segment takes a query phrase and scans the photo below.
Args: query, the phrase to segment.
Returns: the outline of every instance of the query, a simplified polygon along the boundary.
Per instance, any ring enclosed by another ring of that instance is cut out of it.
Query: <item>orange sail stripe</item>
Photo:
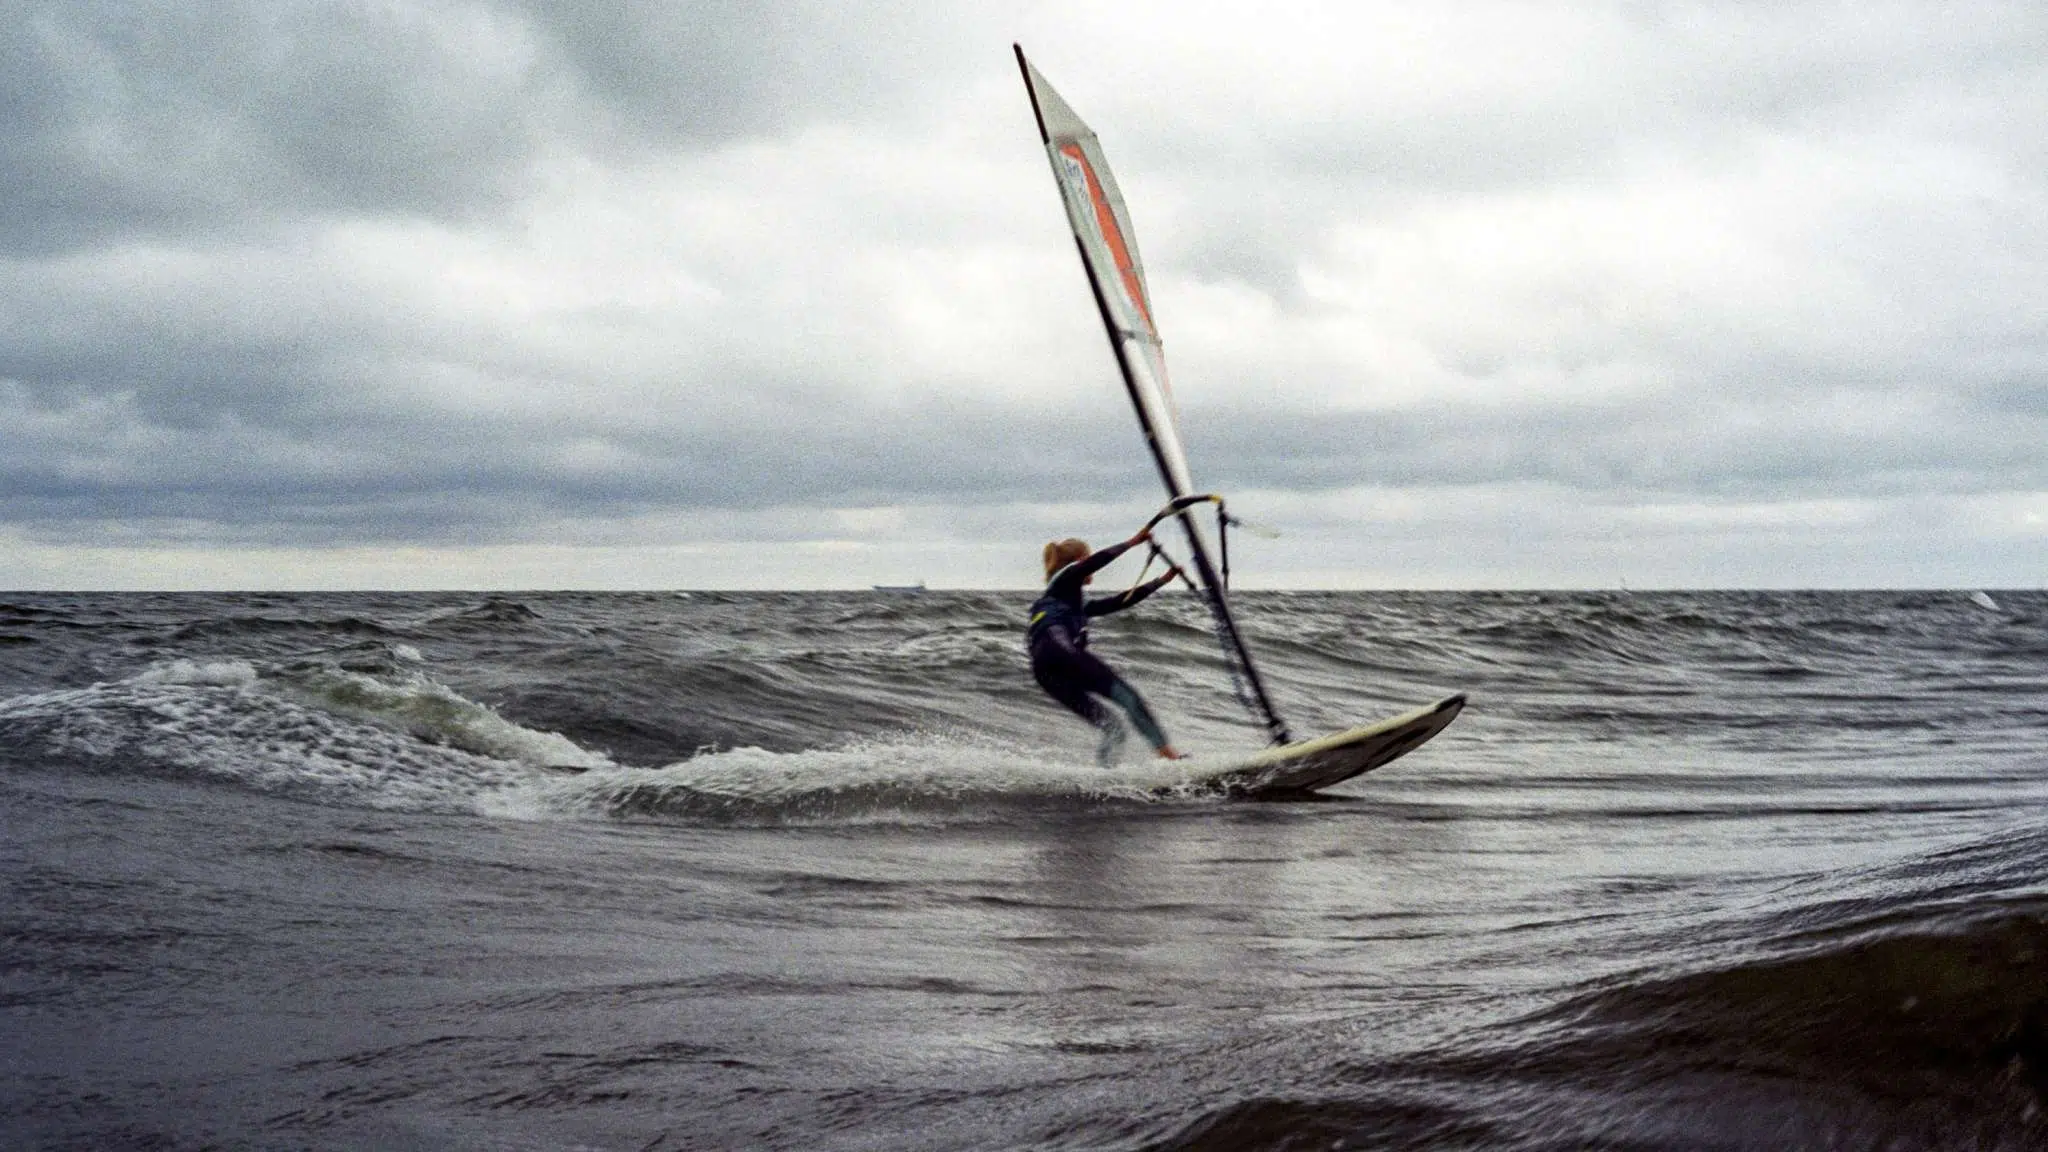
[[[1124,238],[1095,173],[1078,144],[1067,143],[1060,150],[1078,163],[1086,178],[1089,197],[1094,208],[1099,228],[1110,250],[1127,295],[1135,305],[1153,337],[1157,338],[1157,329],[1149,310],[1149,304]]]

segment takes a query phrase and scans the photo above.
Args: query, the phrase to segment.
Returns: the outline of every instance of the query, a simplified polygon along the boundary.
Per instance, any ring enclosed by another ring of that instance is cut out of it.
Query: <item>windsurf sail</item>
[[[1179,503],[1194,492],[1141,260],[1125,203],[1093,132],[1015,47],[1016,55],[1083,265],[1137,418],[1170,499]],[[1289,742],[1287,729],[1270,700],[1236,624],[1202,530],[1187,505],[1174,512],[1184,531],[1201,595],[1206,599],[1237,695],[1278,744]]]

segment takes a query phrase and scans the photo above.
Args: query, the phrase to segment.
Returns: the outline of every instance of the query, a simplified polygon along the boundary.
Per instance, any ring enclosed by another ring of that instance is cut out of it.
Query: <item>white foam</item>
[[[1096,766],[1087,746],[1035,747],[962,731],[922,732],[809,751],[775,752],[752,747],[712,751],[659,768],[625,767],[556,733],[524,727],[416,672],[394,681],[334,668],[260,670],[245,661],[176,661],[153,666],[125,681],[0,701],[0,736],[106,762],[122,770],[216,777],[255,788],[372,807],[466,811],[502,818],[550,819],[637,814],[688,820],[699,812],[834,821],[970,819],[989,805],[1052,799],[1148,802],[1200,792],[1199,779],[1222,758],[1172,762],[1143,758],[1106,770]],[[581,770],[574,776],[537,771],[564,766]]]
[[[472,807],[477,794],[515,782],[520,770],[457,749],[422,743],[408,734],[330,714],[240,682],[181,679],[182,670],[149,670],[127,680],[0,701],[0,719],[9,740],[62,757],[82,757],[122,771],[220,779],[252,788],[378,808],[460,810]]]
[[[255,684],[259,672],[251,663],[239,660],[203,661],[177,659],[152,665],[129,679],[128,683],[170,685],[206,685],[232,687],[244,687]]]
[[[616,767],[608,757],[582,748],[560,734],[528,729],[416,673],[395,684],[340,669],[262,671],[244,660],[198,661],[181,659],[153,665],[123,681],[0,700],[0,737],[62,757],[83,757],[120,770],[226,779],[254,788],[382,808],[480,811],[488,794],[529,781],[534,766],[571,765],[589,770]]]
[[[1105,770],[1083,754],[998,743],[985,736],[953,732],[928,732],[862,741],[838,748],[780,753],[752,747],[714,751],[659,768],[612,767],[572,777],[537,780],[489,797],[491,814],[526,819],[595,813],[646,813],[684,817],[711,807],[789,819],[813,816],[835,822],[964,817],[984,804],[1049,799],[1149,802],[1198,794],[1200,778],[1221,762],[1148,760]]]
[[[295,678],[281,687],[298,699],[327,711],[397,727],[420,739],[447,744],[478,755],[539,767],[568,766],[587,769],[611,767],[614,763],[603,754],[585,749],[560,734],[526,728],[418,673],[392,684],[365,674],[336,669],[328,669]]]
[[[920,733],[894,738],[870,739],[838,748],[780,753],[749,747],[709,753],[656,770],[665,780],[686,785],[701,793],[766,801],[837,792],[884,790],[937,798],[1002,794],[1025,795],[1104,795],[1144,790],[1124,774],[1033,749],[1020,749],[956,733]]]

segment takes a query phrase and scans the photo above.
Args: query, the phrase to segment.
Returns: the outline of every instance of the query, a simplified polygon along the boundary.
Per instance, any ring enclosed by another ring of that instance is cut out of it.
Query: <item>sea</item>
[[[1260,801],[1203,790],[1202,777],[1262,742],[1231,690],[1201,603],[1175,591],[1096,625],[1095,648],[1128,676],[1192,760],[1095,764],[1093,734],[1036,690],[1021,650],[1027,593],[0,594],[0,1146],[12,1149],[2037,1149],[2048,1147],[2048,593],[1968,590],[1843,592],[1243,592],[1233,602],[1276,701],[1298,736],[1335,732],[1462,691],[1470,702],[1456,724],[1409,756],[1310,800]]]

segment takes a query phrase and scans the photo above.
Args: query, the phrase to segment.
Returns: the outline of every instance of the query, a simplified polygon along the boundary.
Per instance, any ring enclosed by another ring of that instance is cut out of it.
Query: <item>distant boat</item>
[[[1994,599],[1982,590],[1970,593],[1970,600],[1979,607],[1988,611],[2001,611],[2000,607]]]
[[[915,584],[905,585],[890,585],[878,584],[872,586],[874,591],[880,593],[894,593],[907,594],[922,593],[926,591],[926,584],[921,581]]]

